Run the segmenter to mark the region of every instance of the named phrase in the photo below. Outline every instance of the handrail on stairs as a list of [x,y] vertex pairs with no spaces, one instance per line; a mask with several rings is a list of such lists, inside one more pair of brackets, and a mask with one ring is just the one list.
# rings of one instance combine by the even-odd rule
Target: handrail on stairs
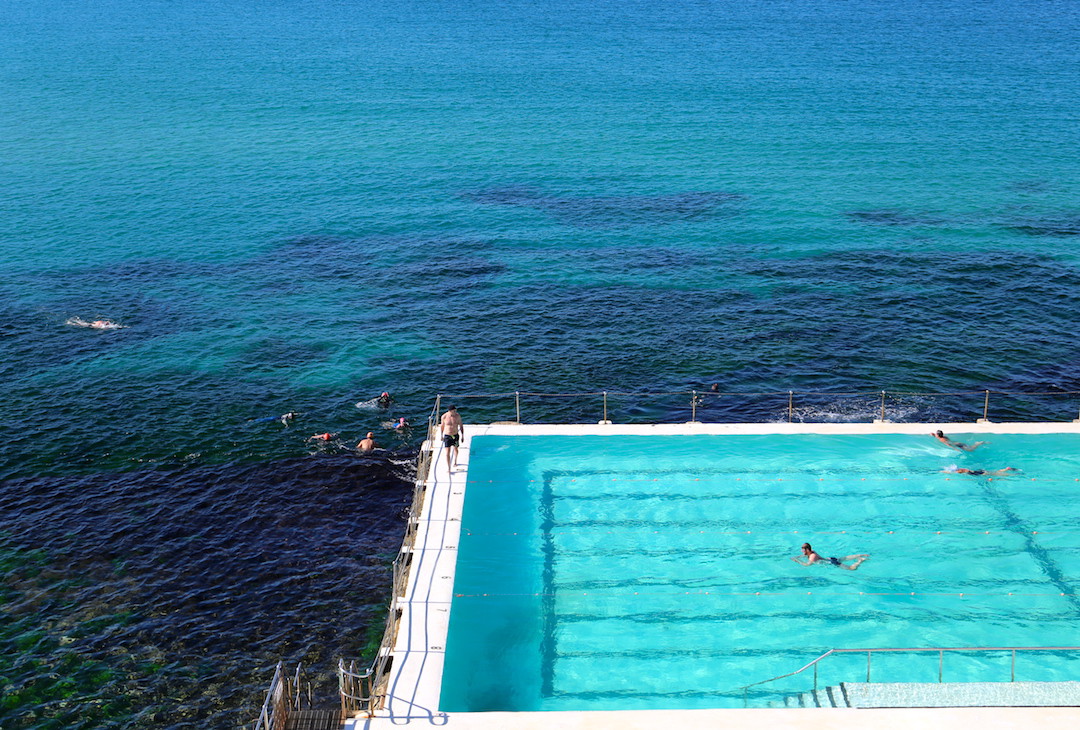
[[867,657],[866,682],[871,682],[872,657],[873,653],[898,652],[916,653],[921,652],[937,652],[939,656],[938,682],[943,682],[944,657],[946,652],[976,652],[1007,651],[1011,653],[1011,665],[1010,682],[1016,682],[1016,653],[1027,651],[1080,651],[1080,647],[1074,646],[1026,647],[923,647],[919,648],[903,647],[861,648],[837,648],[831,649],[796,670],[752,683],[739,688],[743,695],[744,707],[748,705],[748,692],[750,688],[769,683],[799,674],[813,667],[814,673],[814,691],[818,691],[818,664],[828,657],[838,654],[865,653]]

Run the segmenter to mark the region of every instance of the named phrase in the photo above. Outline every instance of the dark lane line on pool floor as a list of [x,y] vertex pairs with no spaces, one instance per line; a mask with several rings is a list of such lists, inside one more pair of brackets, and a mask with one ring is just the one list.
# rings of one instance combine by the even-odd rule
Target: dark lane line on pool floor
[[1012,511],[1006,498],[996,490],[990,480],[981,481],[981,486],[987,502],[1002,515],[1006,528],[1022,538],[1029,552],[1051,582],[1058,588],[1062,596],[1080,616],[1080,599],[1075,594],[1074,589],[1069,580],[1050,555],[1036,540],[1034,531],[1025,526],[1024,521]]

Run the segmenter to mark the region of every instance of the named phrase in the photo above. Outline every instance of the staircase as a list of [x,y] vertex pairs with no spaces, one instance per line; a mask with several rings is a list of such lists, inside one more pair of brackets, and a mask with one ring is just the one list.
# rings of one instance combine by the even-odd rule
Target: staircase
[[340,709],[332,710],[298,710],[289,713],[284,730],[337,730],[343,726]]
[[1060,682],[997,682],[909,683],[845,683],[785,697],[783,701],[770,703],[774,707],[801,708],[834,707],[857,708],[931,708],[954,707],[1033,707],[1080,706],[1080,681]]

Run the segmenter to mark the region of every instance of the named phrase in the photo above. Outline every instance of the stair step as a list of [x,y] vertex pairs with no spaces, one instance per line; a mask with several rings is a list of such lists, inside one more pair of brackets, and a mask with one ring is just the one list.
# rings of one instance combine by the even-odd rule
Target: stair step
[[284,730],[338,730],[343,726],[340,710],[295,710],[290,712]]
[[838,686],[829,686],[825,688],[830,700],[830,706],[835,707],[847,707],[849,706],[845,695],[842,688]]

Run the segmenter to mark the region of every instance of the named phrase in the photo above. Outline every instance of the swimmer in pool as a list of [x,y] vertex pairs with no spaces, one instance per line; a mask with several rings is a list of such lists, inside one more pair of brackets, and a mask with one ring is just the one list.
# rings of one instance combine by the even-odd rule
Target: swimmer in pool
[[969,469],[952,465],[941,471],[945,473],[965,474],[973,476],[1005,476],[1016,473],[1020,470],[1013,467],[1006,467],[1002,469],[995,470]]
[[[801,547],[802,554],[805,560],[795,557],[790,558],[801,565],[808,566],[817,564],[830,565],[844,569],[853,571],[857,569],[860,564],[871,556],[868,554],[860,554],[845,556],[841,558],[833,557],[824,557],[815,552],[809,543],[804,543]],[[847,561],[855,561],[850,565],[844,564]]]
[[988,443],[984,441],[977,441],[970,445],[960,442],[955,441],[945,436],[941,430],[929,434],[947,446],[963,451],[973,451],[981,445]]

